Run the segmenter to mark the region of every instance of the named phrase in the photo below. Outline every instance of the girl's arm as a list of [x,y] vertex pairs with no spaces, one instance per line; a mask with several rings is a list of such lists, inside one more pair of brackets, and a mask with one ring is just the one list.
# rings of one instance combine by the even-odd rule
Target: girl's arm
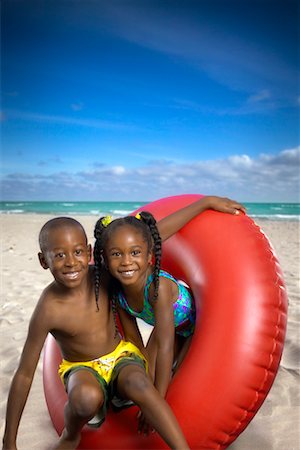
[[146,350],[144,346],[142,337],[135,317],[130,315],[124,310],[120,307],[118,307],[118,313],[123,331],[125,340],[131,342],[139,348],[139,349],[144,355],[147,358]]
[[222,212],[232,214],[238,214],[241,212],[245,213],[246,209],[243,205],[231,199],[214,196],[207,196],[173,213],[159,221],[157,225],[162,241],[166,240],[180,229],[193,218],[207,209],[211,209]]
[[154,384],[156,388],[163,397],[165,397],[169,384],[171,378],[174,355],[175,334],[174,317],[172,295],[172,283],[170,280],[160,277],[159,294],[153,306],[155,315],[155,325],[154,330],[157,347]]

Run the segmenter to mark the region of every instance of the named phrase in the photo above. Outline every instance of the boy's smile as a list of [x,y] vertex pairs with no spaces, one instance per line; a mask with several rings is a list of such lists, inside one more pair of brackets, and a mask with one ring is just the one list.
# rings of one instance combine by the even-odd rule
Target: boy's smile
[[65,276],[69,279],[74,279],[78,278],[80,272],[76,271],[74,272],[69,272],[65,273]]

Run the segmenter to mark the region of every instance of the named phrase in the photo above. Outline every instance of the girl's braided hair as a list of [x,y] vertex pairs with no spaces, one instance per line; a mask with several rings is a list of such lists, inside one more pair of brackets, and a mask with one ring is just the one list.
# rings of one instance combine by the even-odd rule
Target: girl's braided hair
[[[155,217],[149,212],[143,211],[135,216],[128,216],[110,221],[105,217],[100,218],[96,223],[94,231],[95,242],[94,249],[95,279],[95,291],[97,308],[99,309],[98,302],[99,297],[100,279],[101,270],[105,267],[104,254],[105,248],[108,240],[114,231],[118,228],[125,225],[130,225],[140,232],[147,244],[149,252],[153,250],[154,254],[154,279],[153,277],[154,289],[153,302],[157,299],[159,286],[159,275],[162,251],[161,240],[157,227]],[[112,299],[112,306],[115,317],[116,311],[117,294],[120,288],[118,281],[114,279],[109,293]]]

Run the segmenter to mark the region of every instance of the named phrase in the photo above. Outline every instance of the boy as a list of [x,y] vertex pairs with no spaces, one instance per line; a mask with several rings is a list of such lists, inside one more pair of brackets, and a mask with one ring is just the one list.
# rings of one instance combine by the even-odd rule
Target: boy
[[[3,449],[16,449],[16,439],[18,426],[27,398],[43,344],[49,331],[55,338],[61,349],[64,360],[60,368],[60,373],[68,392],[68,401],[65,407],[65,427],[56,449],[74,449],[79,445],[81,428],[98,413],[104,415],[111,388],[120,399],[132,400],[139,406],[149,421],[171,448],[178,449],[187,449],[188,445],[170,408],[155,389],[146,373],[146,361],[142,353],[131,343],[125,343],[115,332],[114,318],[111,310],[104,279],[100,288],[99,310],[97,310],[95,300],[93,267],[89,265],[91,254],[84,229],[78,222],[70,218],[57,218],[51,220],[44,225],[40,233],[40,247],[39,260],[44,269],[49,268],[55,280],[44,290],[32,316],[27,337],[18,369],[13,379],[8,400],[6,427],[3,443]],[[99,364],[71,364],[76,361],[93,361],[101,357]],[[99,422],[104,421],[101,416]]]

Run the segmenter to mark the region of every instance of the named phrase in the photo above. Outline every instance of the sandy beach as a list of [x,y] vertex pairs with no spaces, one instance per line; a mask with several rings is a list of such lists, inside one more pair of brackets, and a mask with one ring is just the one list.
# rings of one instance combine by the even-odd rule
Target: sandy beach
[[[230,447],[234,450],[300,450],[300,369],[300,330],[299,241],[299,222],[256,220],[272,243],[284,273],[289,299],[288,327],[284,351],[279,371],[273,386],[262,407],[248,427]],[[40,267],[37,257],[38,247],[38,234],[41,227],[52,216],[7,214],[1,216],[2,255],[1,266],[1,427],[1,438],[3,434],[6,403],[9,386],[24,344],[30,317],[43,288],[51,281],[51,274]],[[45,403],[42,382],[42,358],[38,366],[28,401],[22,417],[18,438],[18,450],[49,450],[57,440],[56,433],[52,426]],[[93,243],[93,229],[95,217],[80,216],[76,217],[85,227],[90,242]]]

